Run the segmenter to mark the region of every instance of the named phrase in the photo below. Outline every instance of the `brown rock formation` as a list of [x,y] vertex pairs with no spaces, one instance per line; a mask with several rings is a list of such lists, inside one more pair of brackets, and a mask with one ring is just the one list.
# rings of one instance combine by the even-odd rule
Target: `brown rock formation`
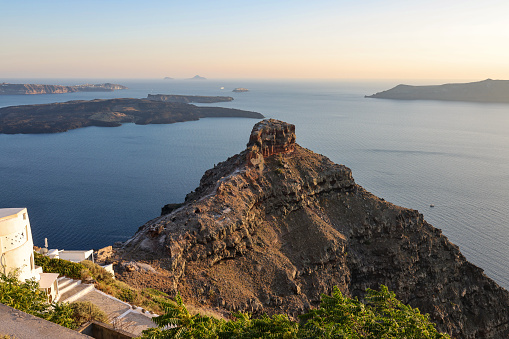
[[132,284],[161,288],[170,293],[180,292],[187,302],[229,310],[241,310],[259,313],[285,312],[295,316],[318,303],[322,293],[329,293],[336,284],[347,296],[362,296],[367,287],[376,288],[385,283],[402,301],[429,313],[440,329],[460,338],[501,338],[509,335],[509,293],[483,274],[482,270],[468,262],[461,253],[440,231],[427,223],[419,212],[396,206],[374,196],[354,182],[350,169],[333,163],[327,158],[303,148],[295,143],[294,125],[269,119],[255,125],[246,150],[205,172],[197,189],[188,194],[184,205],[166,209],[169,213],[148,222],[119,250],[125,260],[145,260],[158,269],[158,274],[124,270],[119,277]]

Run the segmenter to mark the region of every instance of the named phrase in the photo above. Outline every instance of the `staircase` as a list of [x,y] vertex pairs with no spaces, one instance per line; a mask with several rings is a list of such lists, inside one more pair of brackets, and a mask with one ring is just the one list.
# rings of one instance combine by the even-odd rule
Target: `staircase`
[[94,290],[94,284],[82,284],[80,280],[74,280],[70,278],[64,277],[59,277],[58,280],[59,295],[56,301],[66,302],[70,303],[93,290]]

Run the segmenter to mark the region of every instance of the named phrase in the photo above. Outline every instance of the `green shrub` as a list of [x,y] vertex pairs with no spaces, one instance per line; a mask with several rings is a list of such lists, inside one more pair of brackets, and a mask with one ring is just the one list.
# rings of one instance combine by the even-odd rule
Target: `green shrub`
[[102,281],[107,283],[111,283],[115,280],[114,279],[113,275],[105,269],[99,265],[92,262],[88,260],[83,260],[80,264],[84,266],[92,278],[93,278],[98,281]]
[[137,292],[131,289],[121,289],[119,295],[118,293],[118,298],[123,301],[130,303],[134,303],[137,298]]
[[35,264],[42,267],[44,272],[49,273],[58,273],[67,277],[75,279],[81,279],[82,271],[85,267],[79,263],[74,263],[66,260],[60,259],[52,259],[44,255],[34,252],[34,260]]
[[109,323],[109,319],[105,312],[104,312],[95,305],[89,301],[77,301],[70,304],[70,308],[72,309],[72,316],[77,325],[80,326],[85,323],[89,321],[94,320],[105,323]]
[[[275,315],[271,317],[265,315],[258,319],[252,319],[249,313],[234,313],[234,320],[226,321],[200,315],[190,315],[179,294],[174,302],[165,304],[165,314],[152,319],[160,327],[144,330],[142,338],[281,338],[285,339],[296,338],[348,338],[352,339],[369,338],[377,339],[390,338],[444,339],[450,338],[447,334],[439,333],[430,321],[429,316],[420,314],[418,309],[405,305],[395,298],[395,295],[382,285],[379,291],[368,289],[365,303],[344,296],[336,286],[331,296],[323,295],[319,308],[310,311],[300,317],[300,322],[295,322],[289,319],[287,315]],[[170,329],[163,329],[168,325]]]
[[58,324],[70,328],[75,328],[76,324],[72,318],[70,309],[67,304],[57,303],[47,304],[46,293],[40,290],[37,282],[32,279],[21,283],[18,279],[17,272],[12,272],[7,275],[0,273],[0,302],[6,305],[27,313],[40,317]]

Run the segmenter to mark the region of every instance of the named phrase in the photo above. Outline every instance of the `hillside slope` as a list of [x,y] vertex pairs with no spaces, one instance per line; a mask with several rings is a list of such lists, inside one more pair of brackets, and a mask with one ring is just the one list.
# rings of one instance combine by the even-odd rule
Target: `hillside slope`
[[168,206],[164,211],[169,213],[148,222],[121,249],[124,260],[146,261],[163,269],[156,273],[126,269],[121,272],[121,278],[134,285],[156,287],[174,294],[178,290],[187,302],[229,310],[242,310],[257,313],[285,312],[295,316],[317,304],[322,293],[330,293],[336,284],[346,296],[362,296],[367,287],[376,288],[382,283],[395,292],[399,299],[429,314],[440,330],[462,338],[500,338],[509,335],[509,293],[483,274],[482,270],[467,261],[458,249],[440,231],[426,222],[418,211],[398,207],[373,195],[355,183],[349,168],[332,163],[328,158],[301,147],[295,143],[295,126],[275,120],[265,120],[255,125],[246,150],[205,172],[198,188],[189,194],[182,206]]
[[480,102],[491,103],[509,103],[509,80],[497,80],[487,79],[479,82],[463,83],[453,83],[440,85],[422,86],[414,86],[401,84],[391,89],[368,96],[364,96],[368,98],[395,99],[396,100],[429,100],[452,101]]

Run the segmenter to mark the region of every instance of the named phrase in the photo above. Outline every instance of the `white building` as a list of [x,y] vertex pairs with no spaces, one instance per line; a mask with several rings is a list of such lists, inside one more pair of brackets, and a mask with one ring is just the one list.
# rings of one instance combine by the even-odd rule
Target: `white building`
[[4,208],[0,210],[0,271],[5,274],[18,270],[20,282],[33,278],[40,283],[40,288],[47,292],[49,302],[56,299],[58,295],[58,284],[57,282],[58,274],[52,273],[43,273],[41,267],[35,266],[34,261],[33,246],[33,242],[30,224],[26,208]]
[[36,271],[33,252],[33,243],[30,225],[26,208],[5,208],[0,210],[0,268],[2,273],[6,274],[19,268],[19,279],[22,281],[33,278],[39,281],[39,274],[43,271]]

